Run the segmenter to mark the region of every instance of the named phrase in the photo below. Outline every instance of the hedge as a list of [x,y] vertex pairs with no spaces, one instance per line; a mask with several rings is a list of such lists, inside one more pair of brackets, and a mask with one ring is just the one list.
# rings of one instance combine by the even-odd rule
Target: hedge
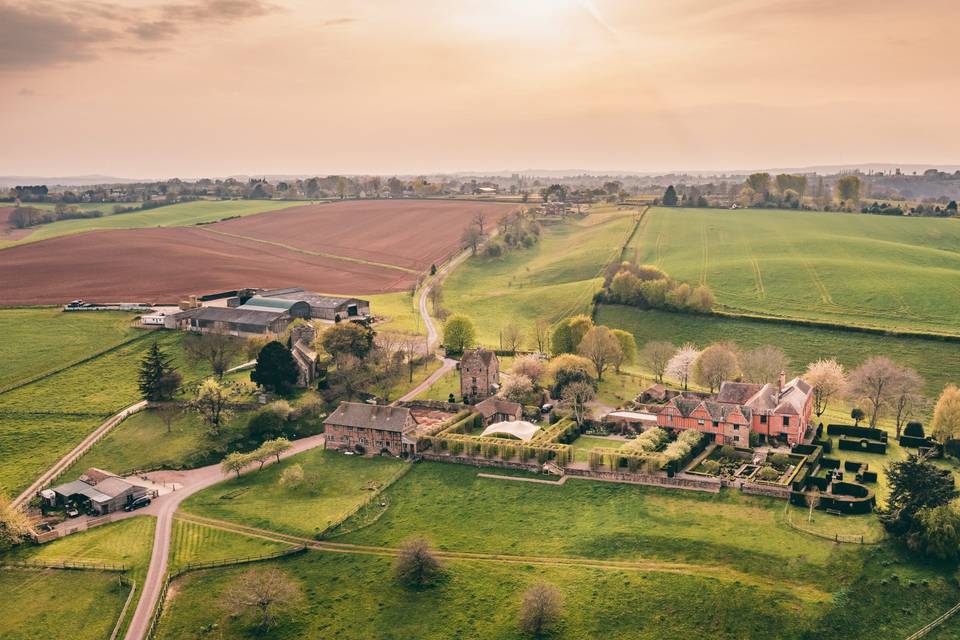
[[865,438],[880,441],[886,443],[888,438],[888,433],[881,429],[851,425],[829,424],[827,430],[828,435],[843,435],[859,438]]
[[839,440],[839,449],[882,454],[886,454],[887,445],[885,441],[881,441],[864,438],[855,439],[841,436]]

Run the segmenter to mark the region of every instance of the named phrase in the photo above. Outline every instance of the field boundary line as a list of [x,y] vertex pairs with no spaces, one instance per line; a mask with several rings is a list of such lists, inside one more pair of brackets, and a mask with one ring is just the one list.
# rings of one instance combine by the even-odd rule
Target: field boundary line
[[131,581],[131,590],[121,610],[116,623],[110,636],[109,640],[116,640],[122,628],[125,621],[127,612],[136,592],[137,585],[135,581]]
[[278,247],[286,250],[307,255],[349,262],[401,271],[413,274],[420,274],[417,270],[392,264],[368,260],[324,252],[313,251],[296,247],[278,242],[211,229],[204,226],[199,226],[198,229],[208,233],[265,244]]
[[818,532],[808,529],[796,524],[793,520],[790,514],[790,503],[787,502],[781,518],[781,522],[791,529],[801,533],[840,544],[874,545],[882,543],[886,540],[885,536],[877,540],[867,540],[866,534],[844,534],[836,533],[832,535]]
[[98,358],[150,336],[152,332],[134,336],[126,340],[80,359],[59,367],[33,376],[25,380],[0,388],[0,395],[4,394],[39,381],[80,365],[84,364]]
[[564,475],[560,480],[553,481],[540,479],[484,473],[481,472],[476,475],[480,478],[504,480],[510,481],[525,482],[555,486],[563,486],[571,476]]
[[917,640],[925,636],[949,620],[954,615],[960,611],[960,602],[953,607],[931,622],[910,636],[905,640]]

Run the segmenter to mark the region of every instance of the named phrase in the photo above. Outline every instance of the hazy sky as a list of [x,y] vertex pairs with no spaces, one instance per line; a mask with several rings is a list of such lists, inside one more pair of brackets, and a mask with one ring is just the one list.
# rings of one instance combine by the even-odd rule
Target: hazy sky
[[864,162],[959,163],[958,0],[428,0],[362,2],[314,0],[164,0],[158,2],[34,1],[0,0],[0,174],[57,175],[98,173],[134,177],[188,177],[245,173],[375,173],[550,168],[649,170],[777,167]]

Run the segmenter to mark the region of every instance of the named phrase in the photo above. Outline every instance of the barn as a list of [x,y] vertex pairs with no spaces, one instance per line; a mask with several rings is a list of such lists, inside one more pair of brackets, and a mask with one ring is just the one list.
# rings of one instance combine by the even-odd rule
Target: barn
[[192,309],[167,317],[167,327],[202,333],[213,331],[223,331],[231,335],[245,337],[282,334],[291,321],[289,313],[283,309],[272,310],[219,307],[202,307]]
[[298,287],[292,288],[268,290],[261,291],[246,304],[250,304],[254,299],[262,299],[292,301],[300,301],[306,303],[309,307],[309,318],[333,321],[366,318],[370,315],[370,301],[359,299],[328,296],[306,291]]

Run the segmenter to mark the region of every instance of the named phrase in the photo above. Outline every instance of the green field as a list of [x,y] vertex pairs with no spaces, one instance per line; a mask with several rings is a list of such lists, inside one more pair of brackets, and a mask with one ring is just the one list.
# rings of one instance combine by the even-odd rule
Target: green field
[[[197,515],[220,519],[307,536],[314,535],[340,519],[367,496],[372,489],[387,482],[401,470],[403,463],[391,458],[360,459],[333,451],[316,449],[288,458],[282,462],[222,483],[191,496],[182,505],[183,511]],[[301,464],[308,479],[312,476],[315,480],[295,489],[283,488],[278,482],[282,470],[294,464]]]
[[453,312],[466,314],[474,320],[481,344],[498,346],[499,330],[508,322],[514,322],[527,334],[537,318],[552,322],[577,313],[588,313],[593,294],[602,282],[603,269],[618,256],[619,249],[634,226],[634,210],[616,210],[598,206],[597,212],[581,219],[545,226],[539,243],[532,248],[513,251],[500,258],[472,257],[451,273],[444,282],[444,307]]
[[22,569],[0,569],[0,633],[0,637],[11,640],[49,640],[53,638],[69,637],[73,640],[101,640],[109,637],[129,593],[129,587],[119,585],[116,572]]
[[170,565],[174,570],[190,563],[232,560],[261,556],[290,549],[290,545],[246,536],[182,520],[174,520],[170,551]]
[[782,349],[791,360],[793,373],[799,373],[806,369],[807,364],[819,358],[833,357],[851,369],[872,355],[884,355],[916,369],[925,380],[927,394],[935,398],[947,383],[960,381],[960,344],[928,339],[885,336],[855,332],[737,319],[674,313],[656,310],[643,310],[630,307],[605,305],[600,308],[596,322],[632,332],[640,346],[651,340],[666,340],[678,345],[691,342],[701,347],[720,341],[733,341],[743,348],[752,348],[763,345],[774,345]]
[[64,367],[121,343],[143,332],[130,326],[135,314],[117,312],[65,313],[59,307],[47,308],[0,309],[0,359],[4,363],[0,371],[0,390],[7,388]]
[[[64,220],[34,227],[31,233],[18,241],[0,242],[0,247],[37,241],[54,237],[101,229],[125,229],[184,226],[217,221],[226,217],[244,216],[296,206],[302,206],[305,202],[281,201],[243,201],[239,200],[217,201],[209,201],[203,200],[116,215],[107,215],[99,218]],[[105,214],[112,212],[113,204],[105,204],[102,209]]]
[[401,333],[411,335],[425,335],[426,331],[416,306],[416,301],[408,291],[382,294],[364,295],[358,296],[371,302],[371,311],[375,316],[385,318],[385,323],[376,325],[376,331],[385,331]]
[[900,329],[960,334],[960,225],[956,220],[815,212],[655,208],[650,211],[636,243],[636,258],[638,262],[657,264],[675,278],[709,285],[721,305],[735,311]]
[[625,444],[624,440],[615,439],[611,438],[580,435],[571,445],[574,452],[574,460],[580,462],[586,462],[589,458],[589,451],[594,448],[600,447],[609,448],[617,448]]

